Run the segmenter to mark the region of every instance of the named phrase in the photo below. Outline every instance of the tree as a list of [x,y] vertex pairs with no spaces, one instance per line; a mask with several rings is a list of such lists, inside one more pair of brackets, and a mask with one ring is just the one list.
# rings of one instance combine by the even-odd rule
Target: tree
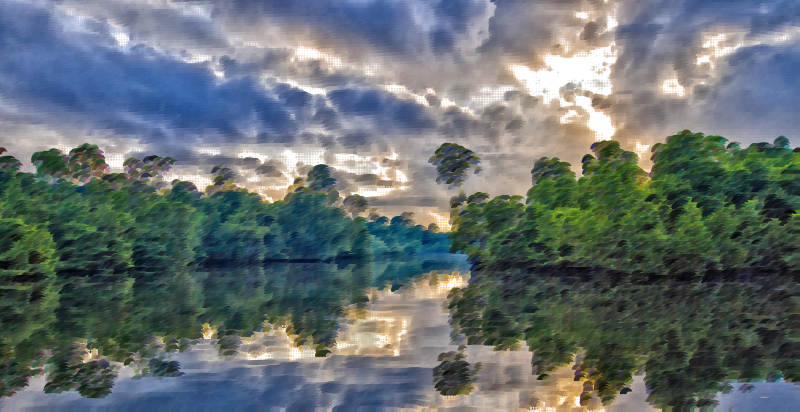
[[68,171],[73,182],[80,185],[88,182],[93,179],[101,179],[110,169],[105,160],[104,152],[96,145],[85,143],[70,151],[66,159]]
[[327,195],[324,201],[326,205],[332,205],[339,200],[339,193],[336,189],[336,180],[332,177],[330,168],[326,165],[323,164],[317,165],[309,172],[306,180],[308,185],[307,191],[326,194]]
[[390,222],[390,225],[414,226],[414,220],[413,222],[414,212],[402,212],[401,215],[393,217]]
[[197,267],[195,251],[200,245],[196,234],[201,219],[196,210],[184,204],[158,199],[140,209],[136,215],[137,224],[132,247],[132,257],[133,296],[138,319],[143,330],[153,332],[163,336],[175,335],[179,338],[197,338],[199,327],[196,323],[202,309],[201,292],[193,276]]
[[536,201],[550,208],[565,207],[573,206],[575,193],[577,184],[575,174],[571,169],[569,163],[562,162],[557,158],[552,158],[542,157],[534,163],[534,167],[531,171],[533,185],[527,194],[527,204]]
[[114,324],[107,321],[107,316],[123,323],[129,314],[133,280],[130,276],[131,262],[131,250],[129,244],[119,241],[117,237],[126,223],[115,219],[116,212],[107,208],[96,211],[97,217],[103,216],[94,226],[76,222],[61,220],[51,220],[50,230],[57,245],[59,261],[56,265],[56,271],[61,288],[59,308],[56,313],[58,321],[54,328],[63,340],[68,337],[90,339],[115,338],[120,331]]
[[39,331],[47,330],[55,320],[54,311],[57,305],[58,290],[55,281],[54,263],[53,255],[55,247],[52,237],[43,227],[25,225],[20,219],[1,219],[0,224],[0,291],[2,302],[0,322],[3,332],[1,340],[4,345],[14,347],[30,338]]
[[81,345],[71,342],[65,342],[55,348],[52,357],[49,361],[47,376],[48,380],[44,389],[44,393],[61,393],[66,391],[77,390],[83,397],[96,398],[103,398],[112,392],[116,375],[116,366],[104,359],[100,359],[87,362],[82,361],[87,352]]
[[138,182],[143,182],[159,191],[165,188],[166,184],[163,180],[163,174],[171,170],[172,166],[175,162],[175,159],[169,157],[163,158],[155,155],[151,155],[139,160],[135,158],[127,158],[123,164],[129,185]]
[[645,199],[644,184],[646,180],[646,174],[638,165],[638,157],[635,153],[627,151],[621,149],[619,143],[615,141],[602,141],[593,144],[592,149],[596,156],[586,155],[583,162],[583,173],[585,177],[580,185],[583,197],[580,201],[583,207],[587,207],[599,214],[606,214],[613,219],[617,219],[628,212],[628,205],[632,206]]
[[176,180],[172,180],[172,185],[169,191],[166,195],[167,198],[176,201],[186,204],[190,204],[194,201],[198,199],[203,195],[193,183],[185,181]]
[[0,338],[0,397],[9,396],[28,385],[29,378],[38,372],[37,361],[43,350],[47,349],[49,330],[55,320],[54,312],[58,303],[58,291],[55,279],[53,254],[55,247],[50,234],[41,227],[25,225],[20,219],[0,219],[0,328],[3,332]]
[[429,160],[437,169],[437,183],[446,183],[451,187],[461,186],[468,177],[469,171],[471,168],[474,174],[478,174],[482,169],[480,166],[480,159],[474,152],[459,145],[451,143],[444,143],[436,150],[434,154]]
[[12,156],[0,156],[0,169],[15,172],[19,172],[22,165],[22,163]]
[[[33,154],[38,174],[21,173],[17,160],[4,156],[0,176],[0,324],[0,396],[7,396],[20,389],[47,364],[47,392],[74,390],[87,397],[103,397],[112,391],[118,362],[135,368],[135,378],[180,376],[179,363],[167,360],[165,353],[188,348],[207,322],[217,328],[222,356],[234,354],[244,337],[263,326],[264,321],[287,325],[299,344],[310,344],[319,356],[330,354],[345,306],[365,307],[367,287],[385,281],[399,285],[431,266],[410,257],[417,253],[449,247],[445,234],[436,234],[413,222],[411,213],[401,215],[402,225],[387,225],[388,219],[379,215],[369,222],[358,215],[366,211],[365,199],[353,196],[344,206],[356,208],[348,214],[338,204],[335,182],[328,167],[320,164],[309,173],[308,186],[303,178],[284,200],[270,203],[236,185],[234,172],[222,166],[212,169],[215,177],[205,196],[190,182],[173,181],[170,190],[163,189],[162,173],[174,163],[172,159],[155,156],[125,161],[125,173],[110,173],[99,147],[85,144],[65,155],[56,149]],[[404,261],[383,272],[389,277],[373,280],[373,271],[382,272],[390,258]],[[302,258],[315,263],[284,263]]]
[[36,178],[44,179],[52,183],[71,175],[67,165],[67,156],[60,150],[52,148],[46,151],[35,152],[32,156],[31,160],[37,171]]
[[653,148],[655,165],[649,181],[638,166],[636,154],[622,150],[617,142],[607,141],[592,145],[593,154],[582,158],[583,177],[575,182],[568,164],[543,157],[534,166],[527,205],[521,205],[518,198],[461,193],[451,200],[452,250],[468,253],[472,267],[469,286],[452,292],[449,303],[455,339],[473,344],[490,344],[498,350],[513,349],[524,339],[533,352],[534,373],[545,380],[553,370],[575,362],[576,380],[585,380],[582,404],[595,396],[605,404],[612,403],[617,393],[626,393],[635,370],[645,371],[651,402],[664,407],[713,407],[715,394],[725,387],[724,379],[777,379],[781,376],[798,376],[799,362],[789,360],[794,347],[787,338],[797,326],[788,319],[797,304],[790,299],[800,261],[798,206],[798,150],[790,150],[785,137],[743,149],[718,136],[706,136],[684,131]]
[[344,198],[343,205],[348,214],[350,214],[354,219],[362,213],[368,209],[369,205],[368,201],[362,196],[357,194],[352,194]]
[[463,354],[466,346],[461,345],[458,352],[448,352],[440,354],[437,360],[442,363],[433,370],[435,389],[443,395],[447,396],[464,395],[468,395],[474,390],[475,376],[481,368],[480,362],[474,366],[466,361],[467,355]]
[[236,173],[229,168],[217,165],[212,168],[211,173],[213,177],[212,181],[212,185],[206,187],[205,192],[207,196],[211,196],[215,193],[222,191],[246,191],[245,189],[238,187],[235,183]]

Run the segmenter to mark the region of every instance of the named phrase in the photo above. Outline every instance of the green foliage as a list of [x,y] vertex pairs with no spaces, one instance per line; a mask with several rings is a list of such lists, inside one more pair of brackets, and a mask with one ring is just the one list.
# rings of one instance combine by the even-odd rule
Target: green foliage
[[466,180],[471,168],[474,174],[478,174],[482,169],[479,165],[480,161],[479,157],[473,152],[459,145],[448,143],[443,143],[435,152],[433,156],[429,159],[429,163],[433,164],[437,169],[437,183],[445,183],[452,187],[461,186]]
[[561,161],[557,158],[550,159],[545,156],[536,162],[533,169],[531,170],[533,187],[527,192],[527,205],[535,201],[551,208],[572,206],[575,201],[575,193],[576,187],[575,174],[571,169],[569,164]]
[[325,195],[323,203],[326,205],[332,205],[339,200],[339,193],[336,188],[336,180],[332,177],[330,168],[326,165],[317,165],[308,173],[307,182],[308,186],[305,191],[309,192],[323,194]]
[[67,167],[67,158],[61,150],[53,148],[46,151],[33,153],[31,160],[37,171],[36,176],[39,178],[55,181],[65,177],[70,174]]
[[[167,359],[166,353],[186,350],[201,334],[205,322],[217,328],[220,356],[234,356],[244,337],[270,323],[287,325],[297,344],[310,344],[319,356],[330,354],[345,306],[365,307],[368,287],[404,283],[430,266],[453,266],[453,262],[415,259],[416,255],[449,250],[448,234],[431,232],[413,222],[411,213],[398,216],[399,224],[387,225],[389,218],[377,215],[370,221],[358,216],[368,208],[365,198],[353,194],[341,202],[329,167],[318,164],[281,202],[265,203],[259,195],[236,186],[233,170],[218,166],[212,168],[213,182],[203,193],[193,183],[174,180],[168,189],[162,177],[174,165],[174,159],[152,156],[124,161],[124,173],[110,173],[102,152],[96,145],[84,144],[66,154],[54,149],[33,154],[37,174],[19,173],[19,162],[7,155],[0,160],[0,381],[0,397],[22,390],[47,361],[48,392],[77,390],[82,396],[101,397],[110,393],[118,366],[134,366],[137,378],[181,376],[179,363]],[[387,260],[402,261],[395,271],[386,271]],[[96,354],[92,360],[83,361],[88,351]]]
[[147,156],[141,160],[134,158],[128,158],[123,162],[123,166],[125,173],[125,183],[132,185],[141,182],[153,187],[157,190],[165,189],[166,184],[163,180],[163,174],[169,171],[176,160],[169,157],[165,158],[154,156]]
[[434,385],[435,389],[444,396],[468,395],[475,389],[474,385],[476,381],[475,375],[481,368],[481,364],[470,365],[466,360],[467,356],[464,353],[465,346],[460,346],[458,352],[446,352],[439,355],[437,360],[442,363],[433,369]]
[[343,202],[343,205],[348,214],[355,218],[362,213],[366,211],[369,206],[368,201],[362,196],[357,194],[353,194],[346,197]]
[[54,349],[52,356],[48,363],[47,372],[47,382],[44,389],[44,393],[60,393],[67,391],[75,390],[84,397],[93,398],[103,398],[112,392],[116,375],[117,367],[105,359],[95,360],[84,362],[83,358],[86,354],[85,349],[74,343],[63,343]]
[[13,172],[18,172],[23,164],[13,156],[0,156],[0,169]]
[[49,329],[55,320],[54,312],[58,304],[58,291],[54,267],[53,251],[55,247],[50,233],[40,227],[26,225],[18,219],[0,219],[0,328],[3,332],[0,338],[0,345],[7,347],[14,347],[26,341],[30,342],[31,337]]
[[449,305],[456,341],[494,346],[498,350],[514,350],[524,341],[533,353],[533,373],[545,380],[555,369],[576,363],[576,379],[588,381],[582,403],[595,395],[606,405],[627,388],[635,371],[645,371],[650,399],[656,406],[677,408],[714,406],[714,395],[727,387],[729,381],[797,379],[800,326],[795,320],[798,301],[796,275],[800,272],[798,210],[800,158],[785,137],[743,149],[723,138],[684,131],[653,147],[653,167],[649,180],[638,164],[638,157],[612,141],[597,142],[582,160],[583,177],[576,181],[569,165],[557,159],[541,158],[532,169],[533,184],[525,206],[519,203],[519,197],[499,196],[489,201],[486,193],[460,194],[452,199],[452,251],[468,254],[472,267],[470,286],[452,292]]

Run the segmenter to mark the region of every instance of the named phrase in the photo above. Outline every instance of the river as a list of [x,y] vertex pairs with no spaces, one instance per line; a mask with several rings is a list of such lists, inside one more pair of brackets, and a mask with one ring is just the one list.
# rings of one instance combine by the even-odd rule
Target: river
[[[330,411],[417,410],[483,411],[516,410],[542,412],[633,411],[655,411],[647,402],[642,377],[636,377],[630,393],[619,396],[613,406],[603,407],[598,405],[576,406],[576,399],[582,390],[582,384],[573,380],[574,372],[567,367],[546,381],[538,381],[531,373],[531,355],[526,348],[517,352],[494,352],[490,347],[468,347],[468,362],[482,362],[475,391],[469,396],[444,397],[433,390],[432,373],[438,353],[458,350],[450,341],[449,315],[442,308],[450,288],[464,284],[465,277],[453,276],[432,287],[426,280],[395,292],[375,291],[365,313],[348,317],[340,332],[335,353],[325,358],[314,358],[311,350],[293,347],[283,330],[275,330],[246,339],[235,359],[227,360],[218,358],[211,339],[204,339],[189,351],[172,355],[172,359],[180,362],[186,375],[176,378],[130,380],[133,370],[123,367],[112,394],[103,399],[87,399],[74,392],[55,394],[43,394],[44,378],[34,378],[29,388],[0,403],[1,411],[78,411],[101,410],[144,411]],[[756,383],[751,391],[720,395],[718,411],[796,411],[800,402],[800,386],[783,383]]]

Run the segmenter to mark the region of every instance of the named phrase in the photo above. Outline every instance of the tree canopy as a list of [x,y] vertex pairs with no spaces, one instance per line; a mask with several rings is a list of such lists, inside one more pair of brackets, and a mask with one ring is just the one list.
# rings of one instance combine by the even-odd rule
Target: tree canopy
[[800,171],[800,154],[783,135],[770,144],[758,143],[743,149],[721,137],[684,131],[653,147],[653,166],[649,176],[638,165],[638,157],[613,141],[596,142],[582,161],[583,176],[577,180],[568,163],[545,157],[537,160],[531,172],[533,184],[523,205],[519,196],[458,195],[452,200],[452,252],[468,254],[473,269],[469,286],[453,290],[449,305],[458,341],[492,346],[499,350],[515,350],[525,343],[533,353],[532,372],[544,380],[557,368],[575,363],[576,379],[587,381],[587,390],[581,398],[584,405],[593,396],[608,404],[629,386],[634,373],[645,372],[650,401],[659,407],[701,407],[715,404],[714,395],[738,380],[797,381],[800,371],[797,277],[800,273]]

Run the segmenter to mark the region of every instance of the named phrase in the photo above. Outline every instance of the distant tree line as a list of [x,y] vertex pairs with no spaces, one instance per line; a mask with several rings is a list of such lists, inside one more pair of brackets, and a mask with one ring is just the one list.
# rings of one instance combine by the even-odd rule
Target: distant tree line
[[[213,182],[202,192],[192,182],[163,180],[176,160],[154,156],[126,159],[123,173],[112,173],[97,145],[84,144],[65,154],[56,148],[36,153],[31,157],[37,173],[20,173],[21,162],[11,156],[0,157],[0,398],[26,387],[31,376],[47,373],[46,392],[79,391],[83,396],[101,397],[111,392],[118,364],[135,365],[138,377],[180,375],[178,362],[166,360],[164,353],[183,350],[201,336],[204,323],[217,330],[221,354],[231,354],[239,344],[238,336],[248,336],[267,324],[285,324],[298,343],[312,346],[323,357],[335,343],[338,318],[347,305],[365,306],[367,288],[403,282],[414,275],[403,268],[439,267],[445,263],[415,261],[414,255],[449,250],[448,235],[415,224],[408,214],[391,219],[378,215],[363,197],[352,195],[342,199],[327,165],[315,166],[306,178],[297,179],[285,199],[272,203],[234,184],[235,172],[219,165],[212,169]],[[384,266],[392,259],[403,262],[374,276],[375,264]],[[83,357],[97,351],[91,361]]]
[[[526,197],[460,193],[452,199],[452,252],[466,254],[472,266],[470,285],[451,292],[449,305],[455,331],[462,343],[492,345],[498,350],[515,350],[525,343],[533,353],[533,373],[545,380],[556,368],[576,364],[576,379],[587,382],[581,400],[584,405],[593,397],[607,404],[629,389],[633,374],[644,371],[650,401],[661,408],[713,407],[716,394],[738,381],[800,380],[800,314],[798,287],[800,263],[800,148],[792,149],[784,136],[771,143],[756,143],[745,149],[721,137],[683,131],[652,147],[653,167],[649,174],[639,167],[637,154],[623,150],[615,140],[595,143],[582,161],[582,177],[578,180],[570,165],[556,158],[540,158],[532,168],[532,185]],[[480,161],[472,151],[454,144],[444,144],[431,158],[441,181],[458,186]]]

